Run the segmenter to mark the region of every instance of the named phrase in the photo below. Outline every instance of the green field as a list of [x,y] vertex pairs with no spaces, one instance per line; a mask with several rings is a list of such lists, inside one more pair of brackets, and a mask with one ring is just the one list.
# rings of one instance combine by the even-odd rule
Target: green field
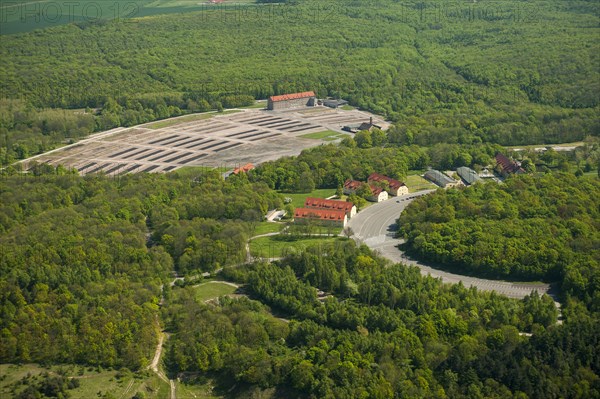
[[232,294],[236,291],[236,287],[220,282],[207,282],[195,287],[196,295],[196,300],[203,302],[207,300],[220,297],[220,296]]
[[330,130],[325,131],[305,134],[300,136],[302,138],[313,139],[327,141],[331,141],[344,138],[345,137],[349,136],[349,135]]
[[263,222],[258,224],[257,224],[252,234],[254,236],[270,233],[279,232],[283,224],[282,223],[268,222]]
[[240,5],[254,7],[256,0],[224,0],[224,4],[214,5],[204,1],[186,0],[162,0],[108,1],[80,0],[76,2],[58,2],[54,0],[12,0],[4,2],[0,5],[0,34],[11,34],[25,32],[73,23],[84,24],[102,23],[102,21],[115,20],[121,21],[126,24],[134,24],[138,22],[131,19],[157,15],[190,12],[194,11],[215,12],[221,12],[225,9],[230,8],[240,11]]
[[436,189],[437,186],[418,175],[408,175],[404,180],[404,182],[409,189],[409,192],[412,193],[420,191],[432,189]]
[[0,369],[0,398],[10,398],[19,394],[27,385],[17,383],[29,374],[34,377],[46,372],[52,375],[57,375],[63,371],[67,377],[79,379],[79,387],[68,391],[70,399],[86,399],[98,397],[100,392],[108,397],[121,398],[130,398],[138,392],[144,392],[147,399],[160,399],[168,397],[170,389],[168,384],[161,380],[153,373],[146,371],[136,373],[128,372],[121,372],[114,370],[100,370],[74,365],[55,366],[44,368],[35,364],[17,365],[1,364]]
[[239,108],[248,109],[261,109],[266,108],[267,104],[267,102],[265,101],[257,101],[252,105],[241,107]]
[[[296,252],[306,248],[312,245],[315,245],[334,242],[339,237],[322,237],[302,238],[292,241],[287,241],[283,240],[278,236],[270,236],[268,237],[262,237],[250,241],[250,251],[252,255],[267,258],[277,258],[282,257],[290,253]],[[336,235],[338,232],[336,229]]]
[[303,206],[304,202],[307,197],[326,198],[335,195],[335,189],[317,189],[309,193],[285,193],[281,192],[280,194],[284,197],[288,197],[292,199],[292,205],[297,208]]

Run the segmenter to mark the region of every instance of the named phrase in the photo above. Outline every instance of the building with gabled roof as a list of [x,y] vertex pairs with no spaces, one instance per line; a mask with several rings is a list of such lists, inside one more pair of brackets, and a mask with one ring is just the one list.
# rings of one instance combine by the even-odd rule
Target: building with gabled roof
[[294,223],[304,224],[312,222],[325,226],[346,227],[348,218],[345,211],[334,209],[324,209],[302,208],[296,208],[294,214]]
[[307,197],[304,204],[304,208],[315,209],[328,209],[341,210],[345,212],[348,218],[352,218],[356,213],[356,206],[352,202],[333,200],[319,198]]
[[[380,202],[384,201],[388,199],[388,192],[379,187],[369,184],[370,189],[371,187],[372,195],[366,198],[373,202]],[[353,194],[365,183],[355,180],[348,179],[344,184],[343,190],[344,194],[349,195]]]
[[308,106],[314,106],[316,103],[316,95],[312,90],[307,92],[295,93],[279,95],[269,97],[267,107],[268,110],[281,110],[305,107]]
[[475,183],[481,180],[481,179],[476,171],[470,168],[463,166],[456,169],[457,174],[458,174],[466,185],[470,185]]
[[251,170],[254,169],[254,166],[251,162],[240,167],[235,168],[232,173],[236,175],[240,173],[246,173]]
[[389,197],[387,191],[380,187],[379,187],[371,185],[370,186],[372,192],[372,196],[368,197],[369,200],[375,202],[382,202],[388,199]]
[[346,125],[342,127],[342,130],[347,131],[352,133],[356,133],[360,131],[366,130],[371,131],[375,128],[381,129],[383,128],[379,125],[374,124],[373,119],[374,118],[370,117],[369,122],[365,122],[358,124],[354,124]]
[[381,183],[386,181],[388,185],[387,193],[396,196],[405,195],[409,193],[409,191],[407,187],[404,183],[390,177],[376,173],[372,173],[367,179],[369,183],[377,182]]
[[511,174],[522,174],[526,171],[522,169],[520,163],[517,162],[510,159],[501,153],[497,153],[495,158],[497,163],[500,169],[500,174],[505,177]]
[[445,174],[437,170],[430,169],[424,174],[424,178],[443,188],[448,188],[458,186],[459,182],[451,178]]

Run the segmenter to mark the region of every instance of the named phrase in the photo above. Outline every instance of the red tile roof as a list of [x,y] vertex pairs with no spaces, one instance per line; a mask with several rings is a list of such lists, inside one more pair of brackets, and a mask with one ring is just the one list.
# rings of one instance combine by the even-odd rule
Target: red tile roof
[[298,99],[311,97],[315,97],[315,94],[312,90],[308,92],[294,93],[290,94],[286,94],[268,97],[270,101],[275,102],[287,100]]
[[504,173],[524,173],[524,171],[517,162],[511,160],[501,153],[497,153],[496,156],[496,161],[501,167]]
[[372,173],[368,178],[368,181],[371,182],[373,181],[378,182],[386,181],[389,183],[389,187],[392,189],[396,190],[405,185],[404,183],[381,174],[376,173]]
[[[356,180],[352,180],[348,179],[344,184],[344,188],[354,191],[358,190],[364,183]],[[382,188],[369,184],[369,188],[370,187],[373,194],[373,196],[377,197],[382,191],[384,191]]]
[[378,197],[380,193],[384,191],[384,189],[383,188],[371,185],[370,186],[371,190],[374,197]]
[[318,198],[308,197],[305,201],[304,206],[308,208],[317,208],[332,209],[341,210],[345,212],[350,212],[354,204],[350,202],[331,200]]
[[356,190],[361,187],[361,186],[363,183],[359,181],[355,180],[353,180],[347,179],[344,184],[344,188],[348,189],[349,190]]
[[254,169],[254,165],[251,163],[249,163],[245,165],[234,169],[233,172],[233,174],[237,174],[236,175],[242,172],[246,173],[251,170]]
[[324,220],[343,221],[347,214],[343,210],[319,209],[297,208],[294,214],[294,218],[303,218]]

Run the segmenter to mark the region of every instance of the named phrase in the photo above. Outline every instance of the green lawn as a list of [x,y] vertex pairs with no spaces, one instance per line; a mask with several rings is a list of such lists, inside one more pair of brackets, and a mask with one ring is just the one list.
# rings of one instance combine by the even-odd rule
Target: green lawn
[[252,234],[254,236],[260,235],[268,233],[279,232],[283,224],[282,223],[268,222],[262,222],[258,224],[257,224]]
[[302,138],[320,140],[327,141],[331,141],[343,138],[349,135],[330,130],[325,131],[305,134],[300,136]]
[[213,168],[215,167],[199,166],[185,166],[172,171],[172,173],[176,173],[183,177],[188,177],[192,178],[197,176],[208,171],[216,170],[221,173],[223,173],[231,169],[230,167],[219,167]]
[[249,109],[262,109],[267,107],[267,103],[266,101],[262,101],[258,102],[258,101],[252,105],[241,107],[238,108]]
[[[1,364],[0,369],[0,397],[5,398],[15,397],[10,392],[12,386],[28,374],[35,376],[45,372],[58,373],[61,369],[66,371],[66,376],[77,378],[80,384],[78,388],[68,391],[70,399],[86,399],[98,397],[98,392],[107,393],[116,398],[130,398],[138,392],[145,392],[148,399],[158,399],[168,397],[170,391],[169,384],[161,380],[153,373],[146,371],[135,373],[127,372],[122,374],[115,370],[98,370],[76,365],[52,366],[47,369],[35,364],[17,365]],[[20,385],[16,392],[17,394],[26,386]]]
[[305,199],[308,197],[325,198],[335,195],[335,189],[317,189],[309,193],[287,193],[279,192],[282,196],[292,198],[292,205],[297,208],[299,207],[303,207]]
[[220,296],[232,294],[236,291],[235,287],[219,282],[207,282],[195,287],[196,295],[196,299],[201,302],[211,299],[220,297]]
[[404,182],[409,189],[410,193],[431,189],[436,189],[437,186],[421,177],[417,175],[408,175],[404,180]]
[[350,105],[346,104],[341,107],[342,110],[345,110],[350,111],[355,109],[356,108]]
[[[250,241],[250,251],[253,256],[258,256],[266,258],[275,258],[282,257],[292,252],[297,252],[303,250],[312,245],[315,245],[334,242],[339,237],[321,237],[303,238],[293,241],[285,241],[277,238],[279,236],[271,236],[267,237],[262,237]],[[336,234],[339,233],[336,229]]]
[[178,124],[201,120],[209,119],[216,116],[223,115],[240,112],[242,112],[238,110],[229,110],[222,112],[214,112],[195,114],[174,118],[164,120],[144,125],[144,127],[152,129],[159,129],[167,127],[174,126]]

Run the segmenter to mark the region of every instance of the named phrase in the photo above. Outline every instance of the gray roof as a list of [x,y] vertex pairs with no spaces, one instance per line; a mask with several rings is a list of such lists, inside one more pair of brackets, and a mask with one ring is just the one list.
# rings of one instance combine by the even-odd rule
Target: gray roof
[[456,183],[456,181],[441,172],[437,170],[431,170],[427,171],[424,176],[429,180],[442,187],[444,187],[449,184]]
[[327,106],[334,107],[342,106],[348,104],[348,101],[341,99],[325,99],[324,101],[323,99],[323,104]]
[[465,182],[466,183],[470,185],[480,180],[480,178],[478,174],[473,170],[467,167],[463,167],[456,168],[456,170],[458,174]]

